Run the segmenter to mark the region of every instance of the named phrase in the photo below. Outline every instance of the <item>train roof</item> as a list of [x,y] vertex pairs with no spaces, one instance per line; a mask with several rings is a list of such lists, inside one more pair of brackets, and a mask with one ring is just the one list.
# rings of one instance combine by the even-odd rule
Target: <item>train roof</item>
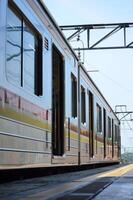
[[92,83],[101,96],[109,107],[113,114],[115,115],[119,122],[120,124],[120,121],[111,107],[104,96],[103,95],[99,88],[97,87],[96,83],[95,83],[87,72],[86,68],[82,65],[82,62],[80,65],[82,69],[87,76],[88,78]]
[[73,49],[68,42],[66,38],[61,30],[53,17],[44,3],[43,0],[37,0],[37,1],[40,5],[41,7],[47,15],[57,30],[61,37],[64,41],[70,50],[77,60],[78,61],[79,60],[76,54]]
[[[53,17],[44,3],[43,0],[37,0],[37,1],[41,7],[47,15],[57,30],[61,37],[64,41],[65,43],[68,47],[77,60],[78,62],[79,60],[76,54],[71,46],[67,40],[65,36],[61,30]],[[100,90],[90,76],[87,72],[87,71],[84,66],[80,63],[80,67],[82,68],[84,72],[92,83],[101,96],[109,107],[113,114],[115,115],[119,122],[120,122],[118,118],[113,110],[105,98]]]

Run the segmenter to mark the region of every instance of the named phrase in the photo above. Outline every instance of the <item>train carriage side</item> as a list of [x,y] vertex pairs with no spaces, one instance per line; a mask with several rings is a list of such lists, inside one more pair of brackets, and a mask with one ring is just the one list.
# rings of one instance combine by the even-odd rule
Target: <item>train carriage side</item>
[[[78,163],[78,155],[77,150],[78,146],[77,135],[77,116],[71,119],[70,99],[71,97],[69,91],[71,88],[72,74],[77,78],[77,58],[58,29],[59,29],[45,7],[40,2],[42,1],[22,1],[18,0],[10,1],[0,0],[0,13],[1,17],[0,26],[0,46],[2,50],[0,53],[1,60],[0,65],[1,78],[0,83],[0,164],[1,168],[7,168],[28,165],[32,166],[39,165],[47,166],[53,164],[57,164]],[[71,134],[72,139],[69,138]]]
[[101,162],[111,160],[117,161],[119,154],[119,122],[107,103],[95,85],[87,75],[83,69],[78,66],[78,60],[73,51],[62,34],[57,25],[41,1],[31,0],[24,1],[16,0],[0,0],[0,16],[2,20],[0,22],[0,45],[2,51],[0,51],[0,72],[2,75],[0,81],[0,168],[7,168],[27,165],[34,166],[39,165],[48,166],[54,164],[60,165],[73,164],[83,164],[95,162]]
[[[51,80],[50,73],[50,68],[43,68],[43,58],[46,63],[48,58],[51,58],[50,52],[48,52],[43,47],[43,35],[46,31],[44,26],[28,3],[27,1],[2,1],[0,3],[0,7],[3,11],[2,14],[2,18],[4,22],[1,26],[1,34],[3,34],[1,41],[3,45],[2,57],[3,61],[0,65],[0,69],[3,70],[2,76],[3,80],[0,85],[0,158],[0,164],[6,167],[23,165],[28,164],[50,163],[51,159],[51,152],[50,148],[51,138],[51,126],[50,117],[51,99],[50,86],[50,82],[47,83],[47,87],[44,87],[46,78],[46,73],[49,80]],[[45,54],[47,54],[47,59],[46,58]]]
[[115,162],[120,161],[120,128],[119,130],[120,123],[118,119],[109,105],[95,84],[84,69],[85,68],[81,67],[80,74],[80,87],[81,105],[80,110],[81,108],[81,134],[80,138],[81,144],[80,142],[81,158],[81,163],[102,162],[106,162],[110,161]]

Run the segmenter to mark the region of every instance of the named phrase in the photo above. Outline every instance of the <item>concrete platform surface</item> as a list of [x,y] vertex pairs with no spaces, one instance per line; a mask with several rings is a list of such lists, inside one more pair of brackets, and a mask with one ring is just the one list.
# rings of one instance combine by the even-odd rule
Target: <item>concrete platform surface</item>
[[133,165],[128,165],[124,166],[119,165],[107,167],[88,170],[68,173],[49,176],[18,181],[15,181],[10,183],[0,184],[0,200],[56,200],[86,200],[93,199],[97,200],[102,199],[102,200],[117,199],[126,200],[131,199],[133,200]]
[[125,174],[119,178],[112,184],[104,190],[96,197],[95,196],[94,200],[113,200],[111,199],[116,200],[133,200],[133,169],[132,169]]

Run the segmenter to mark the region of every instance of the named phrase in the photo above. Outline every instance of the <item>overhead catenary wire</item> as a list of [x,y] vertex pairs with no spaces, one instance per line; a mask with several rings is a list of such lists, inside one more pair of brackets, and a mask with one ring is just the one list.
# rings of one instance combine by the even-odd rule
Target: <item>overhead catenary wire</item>
[[[100,75],[105,77],[106,79],[111,81],[112,83],[116,85],[123,90],[128,93],[131,93],[129,94],[133,96],[133,90],[130,89],[126,87],[117,81],[113,79],[107,74],[104,73],[106,72],[104,72],[100,70],[98,71]],[[96,65],[88,65],[93,67]],[[88,71],[89,71],[89,70],[88,69]]]

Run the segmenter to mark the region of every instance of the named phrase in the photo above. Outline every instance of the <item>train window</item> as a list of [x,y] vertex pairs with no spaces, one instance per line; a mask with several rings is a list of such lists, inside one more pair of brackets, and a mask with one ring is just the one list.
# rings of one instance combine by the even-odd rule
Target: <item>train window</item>
[[118,127],[119,126],[115,125],[115,136],[114,140],[115,138],[115,143],[119,142],[118,141]]
[[81,86],[81,122],[84,123],[86,122],[86,106],[85,93],[85,88]]
[[99,105],[98,103],[97,106],[97,132],[102,132],[102,110],[100,106]]
[[10,82],[12,82],[17,85],[21,86],[21,42],[22,38],[21,34],[22,24],[21,20],[13,13],[13,11],[8,8],[7,17],[7,37],[6,48],[7,46],[6,55],[6,72],[7,80]]
[[77,117],[77,81],[76,77],[72,74],[71,75],[71,98],[72,112],[72,117]]
[[94,153],[94,97],[91,91],[88,91],[88,95],[89,99],[88,97],[89,107],[88,105],[89,109],[89,113],[88,111],[89,117],[88,115],[89,119],[89,156],[92,157],[93,157]]
[[33,93],[34,93],[34,82],[35,66],[34,68],[35,64],[35,57],[36,51],[35,44],[36,38],[34,34],[30,29],[26,23],[23,23],[23,61],[24,75],[23,80],[24,86],[25,88]]
[[7,32],[6,53],[6,71],[7,79],[8,81],[20,86],[33,93],[37,95],[42,95],[42,39],[39,33],[38,32],[28,21],[21,13],[16,11],[17,9],[12,6],[9,5],[7,15]]
[[108,139],[111,139],[112,138],[111,131],[111,120],[109,116],[108,119]]
[[112,118],[112,159],[114,156],[114,120]]

